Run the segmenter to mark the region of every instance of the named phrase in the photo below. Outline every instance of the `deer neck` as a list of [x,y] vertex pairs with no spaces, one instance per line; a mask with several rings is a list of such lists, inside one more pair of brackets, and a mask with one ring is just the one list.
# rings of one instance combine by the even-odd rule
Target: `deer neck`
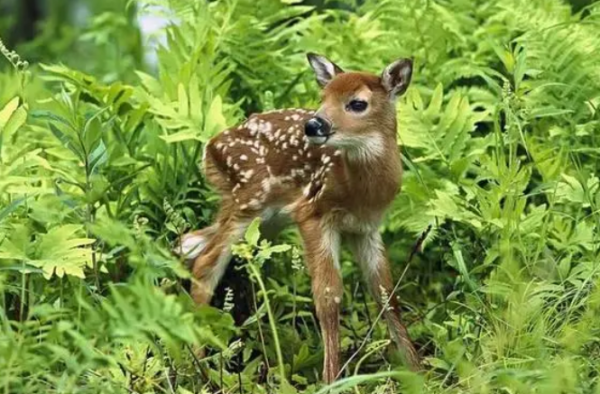
[[402,172],[402,167],[395,133],[377,133],[375,138],[358,148],[347,149],[342,156],[346,170],[348,193],[351,193],[356,201],[356,206],[363,210],[384,210],[394,198],[399,189]]

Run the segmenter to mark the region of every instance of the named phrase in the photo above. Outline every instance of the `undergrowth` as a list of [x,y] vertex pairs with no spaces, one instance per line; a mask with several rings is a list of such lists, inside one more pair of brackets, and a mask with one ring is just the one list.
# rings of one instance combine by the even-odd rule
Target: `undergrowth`
[[[247,0],[208,2],[176,0],[139,0],[90,17],[90,27],[66,29],[49,45],[49,31],[14,51],[1,44],[0,109],[0,391],[7,393],[372,393],[600,393],[599,187],[600,85],[600,5],[594,3],[575,12],[560,0],[370,0],[317,7],[297,1]],[[235,249],[236,255],[211,307],[195,308],[188,294],[190,271],[170,251],[175,239],[188,230],[201,228],[211,222],[218,200],[198,166],[205,141],[256,111],[285,107],[316,107],[319,93],[304,57],[307,51],[322,53],[348,69],[378,70],[401,55],[415,58],[414,82],[398,104],[399,142],[405,168],[402,188],[381,229],[389,249],[405,319],[426,363],[423,374],[408,373],[388,350],[388,336],[351,257],[343,253],[342,360],[351,359],[337,384],[325,388],[319,381],[323,349],[297,235],[292,228],[272,243],[261,240],[257,223]],[[157,7],[176,22],[165,28],[166,44],[159,49],[156,73],[143,66],[132,13],[156,12]],[[420,252],[408,263],[407,257],[420,235],[430,226]],[[27,62],[42,52],[48,61]]]

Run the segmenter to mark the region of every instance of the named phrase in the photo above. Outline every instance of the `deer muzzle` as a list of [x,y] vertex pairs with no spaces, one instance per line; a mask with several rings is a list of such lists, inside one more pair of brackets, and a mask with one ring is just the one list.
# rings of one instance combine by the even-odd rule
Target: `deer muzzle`
[[308,120],[305,124],[305,129],[304,127],[305,134],[311,143],[318,144],[324,144],[333,133],[330,122],[321,117],[317,116]]

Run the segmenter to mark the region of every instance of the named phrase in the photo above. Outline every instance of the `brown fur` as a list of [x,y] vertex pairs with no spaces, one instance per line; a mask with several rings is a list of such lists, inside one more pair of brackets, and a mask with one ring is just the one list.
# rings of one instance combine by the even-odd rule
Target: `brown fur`
[[[379,76],[363,73],[340,73],[324,86],[322,105],[317,114],[331,122],[335,133],[325,145],[311,145],[304,135],[304,123],[316,114],[311,111],[289,109],[254,115],[241,125],[227,130],[213,138],[207,145],[204,161],[206,177],[222,195],[222,206],[214,226],[189,235],[208,240],[206,245],[194,262],[192,296],[197,303],[208,303],[229,258],[229,248],[253,218],[275,211],[287,213],[298,226],[305,247],[306,261],[311,277],[317,315],[321,325],[325,351],[323,378],[327,383],[336,380],[339,370],[339,310],[343,289],[339,263],[339,241],[342,236],[346,237],[363,268],[374,297],[380,302],[383,295],[392,293],[393,285],[388,259],[377,229],[385,211],[400,189],[402,167],[397,145],[395,107]],[[416,369],[419,364],[419,358],[400,319],[398,305],[393,296],[386,316],[392,337],[406,356],[408,364]],[[351,114],[345,109],[348,102],[356,97],[369,102],[368,110],[363,114]]]

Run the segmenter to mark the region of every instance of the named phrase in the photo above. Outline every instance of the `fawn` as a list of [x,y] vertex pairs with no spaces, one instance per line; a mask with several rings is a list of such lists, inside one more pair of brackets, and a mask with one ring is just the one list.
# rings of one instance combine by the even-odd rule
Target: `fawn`
[[[320,323],[324,345],[323,380],[328,383],[336,380],[339,370],[339,324],[340,304],[343,291],[339,259],[342,236],[350,246],[363,271],[373,296],[381,305],[387,295],[391,295],[393,284],[387,254],[378,229],[382,216],[400,188],[402,166],[397,143],[397,129],[395,99],[406,91],[412,77],[412,60],[400,59],[387,66],[379,76],[364,72],[346,72],[325,57],[309,53],[308,60],[322,89],[322,105],[316,112],[300,109],[287,109],[251,115],[245,123],[228,129],[211,139],[206,146],[203,159],[206,178],[222,195],[221,206],[214,224],[201,230],[184,234],[175,251],[193,261],[192,297],[197,304],[209,303],[231,257],[230,245],[240,238],[251,221],[259,215],[267,222],[283,215],[292,219],[297,225],[304,244],[306,262],[311,278],[317,316]],[[396,297],[391,297],[385,315],[391,336],[411,368],[419,369],[419,357],[400,318]]]

